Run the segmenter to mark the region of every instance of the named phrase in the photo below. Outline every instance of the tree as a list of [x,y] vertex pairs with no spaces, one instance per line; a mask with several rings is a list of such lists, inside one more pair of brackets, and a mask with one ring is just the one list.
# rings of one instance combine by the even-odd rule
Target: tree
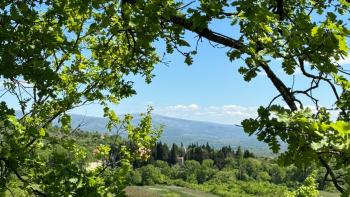
[[168,163],[173,165],[177,163],[177,158],[179,154],[179,150],[178,146],[174,143],[173,144],[169,154]]
[[161,160],[166,161],[168,161],[169,155],[170,150],[169,149],[168,145],[165,143],[164,143],[161,148],[161,155],[160,153],[161,157]]
[[186,153],[186,150],[182,142],[181,141],[180,150],[180,155],[181,157],[185,157]]
[[319,192],[317,189],[317,185],[315,180],[316,174],[315,172],[310,175],[310,176],[305,179],[304,184],[295,191],[293,192],[289,192],[285,195],[288,197],[317,197],[319,196]]
[[154,166],[160,169],[162,174],[168,176],[166,177],[171,177],[172,171],[172,169],[166,161],[158,160],[154,163]]
[[261,162],[259,160],[251,158],[247,158],[249,159],[244,159],[244,164],[245,170],[248,175],[249,176],[255,179],[259,178],[258,177],[258,175],[261,170]]
[[237,149],[236,153],[235,154],[236,163],[238,170],[238,179],[243,180],[241,179],[245,178],[245,170],[243,154],[241,147],[239,146]]
[[[109,108],[111,104],[116,104],[122,99],[135,94],[131,82],[124,77],[131,74],[138,74],[145,77],[146,82],[151,82],[153,65],[159,61],[154,48],[148,44],[155,40],[155,36],[139,36],[129,31],[127,19],[122,16],[120,2],[112,0],[92,1],[59,1],[49,0],[15,1],[5,0],[0,2],[0,78],[2,90],[0,97],[17,101],[17,106],[13,108],[13,102],[1,101],[0,106],[0,170],[0,196],[9,188],[12,182],[21,182],[18,189],[22,190],[26,195],[49,196],[96,196],[119,195],[122,191],[126,173],[130,167],[130,162],[135,158],[147,158],[149,148],[159,134],[152,126],[150,111],[146,114],[137,126],[131,124],[132,117],[128,115],[122,120]],[[121,159],[117,161],[119,167],[111,169],[109,165],[105,165],[92,171],[87,171],[86,150],[69,137],[75,130],[70,127],[71,119],[67,111],[89,103],[99,103],[104,109],[104,116],[109,119],[108,130],[118,127],[128,132],[128,136],[133,145],[132,149],[127,146],[120,146]],[[96,148],[96,159],[108,158],[110,149],[106,143]],[[60,126],[51,130],[52,120],[58,120]],[[42,153],[50,153],[50,159],[45,158]],[[51,151],[56,147],[60,147],[60,152]],[[20,113],[13,110],[20,109]]]
[[251,152],[248,151],[250,150],[245,150],[243,156],[245,158],[249,158],[250,157],[254,158],[254,154]]
[[206,159],[202,161],[202,163],[197,172],[197,182],[201,184],[209,180],[215,175],[216,171],[216,169],[214,167],[214,161],[210,159]]
[[[159,0],[146,1],[140,0],[123,6],[123,12],[129,23],[128,27],[136,35],[144,35],[148,38],[157,37],[165,41],[167,53],[179,52],[183,55],[186,63],[193,64],[192,56],[197,53],[199,42],[204,38],[211,42],[227,48],[227,55],[230,60],[243,59],[246,64],[238,69],[246,81],[252,81],[260,72],[264,72],[278,92],[267,106],[261,106],[258,110],[258,117],[244,120],[242,124],[245,131],[250,135],[256,134],[259,140],[266,142],[273,152],[279,152],[281,142],[287,143],[289,149],[280,156],[280,164],[285,165],[309,166],[312,162],[322,166],[326,169],[326,179],[330,178],[333,184],[343,194],[349,187],[345,182],[350,161],[348,136],[350,132],[350,90],[349,73],[343,65],[337,63],[348,56],[348,50],[347,38],[350,32],[346,23],[342,22],[349,16],[349,2],[344,0],[299,1],[291,0],[278,0],[196,1],[186,4],[185,1]],[[289,85],[277,73],[281,68],[292,80],[297,71],[304,80],[309,81],[310,87]],[[237,30],[235,35],[224,35],[212,25],[217,21],[227,24],[228,28]],[[184,35],[190,31],[198,36],[197,42],[186,41]],[[324,90],[327,96],[320,96],[312,93],[318,90]],[[344,173],[338,172],[337,168],[345,168]],[[278,63],[279,67],[271,66]],[[329,105],[329,99],[333,99]]]
[[142,182],[142,178],[141,173],[137,170],[132,170],[128,172],[126,176],[126,182],[130,185],[140,185]]
[[186,182],[197,183],[198,179],[197,178],[199,177],[197,177],[201,168],[201,164],[197,161],[193,160],[188,160],[186,161],[185,161],[182,174],[182,179],[186,181]]
[[144,166],[136,170],[139,171],[142,177],[142,181],[141,184],[143,185],[147,185],[160,184],[164,183],[165,179],[165,176],[161,173],[160,169],[155,167],[151,164],[146,165],[148,166]]
[[215,155],[214,162],[215,160],[215,164],[220,170],[225,167],[225,159],[226,159],[225,155],[222,150],[219,150]]
[[242,158],[243,158],[243,152],[241,147],[239,145],[236,151],[235,156],[237,159]]

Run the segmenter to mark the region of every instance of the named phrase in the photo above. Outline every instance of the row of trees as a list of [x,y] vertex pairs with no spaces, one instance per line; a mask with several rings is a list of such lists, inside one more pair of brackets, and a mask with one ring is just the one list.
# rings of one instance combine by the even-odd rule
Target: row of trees
[[165,161],[171,165],[175,165],[177,162],[177,157],[183,157],[184,160],[193,160],[197,161],[201,163],[204,161],[203,160],[209,159],[213,160],[215,165],[220,169],[224,168],[225,159],[230,158],[244,158],[255,157],[253,153],[248,150],[243,150],[239,145],[235,151],[231,146],[224,146],[220,149],[216,150],[207,143],[205,145],[191,144],[186,147],[182,144],[179,146],[173,142],[170,149],[166,143],[159,142],[158,141],[151,151],[149,160],[146,162],[134,161],[134,167],[139,167],[145,164],[153,163],[158,160]]
[[[226,158],[222,169],[218,168],[213,160],[209,159],[202,160],[202,163],[194,160],[186,160],[183,165],[169,165],[168,162],[160,160],[155,161],[151,164],[146,164],[139,168],[136,168],[127,175],[127,179],[130,185],[151,185],[156,184],[177,185],[190,188],[198,189],[217,194],[221,196],[234,196],[238,194],[241,196],[249,196],[253,195],[260,196],[283,196],[288,194],[287,190],[295,190],[305,181],[306,177],[310,176],[316,167],[312,167],[305,169],[300,169],[294,166],[284,168],[277,165],[274,160],[263,158],[240,158],[230,156]],[[326,187],[321,184],[323,178],[321,174],[316,175],[318,176],[313,175],[312,189],[307,189],[303,192],[314,192],[316,195],[310,195],[317,197],[318,192],[317,189],[333,189],[328,182]],[[305,182],[311,182],[310,178]],[[289,196],[303,196],[301,195],[291,195]]]

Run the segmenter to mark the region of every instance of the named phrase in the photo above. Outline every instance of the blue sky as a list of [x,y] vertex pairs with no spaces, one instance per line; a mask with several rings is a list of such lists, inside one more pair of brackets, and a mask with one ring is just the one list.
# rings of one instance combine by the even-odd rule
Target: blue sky
[[[153,106],[155,113],[168,116],[187,119],[207,121],[229,124],[238,124],[242,119],[255,116],[257,107],[261,105],[266,106],[273,97],[277,95],[277,91],[270,81],[263,73],[259,74],[256,78],[249,82],[244,81],[242,76],[238,72],[238,68],[245,64],[241,60],[230,62],[226,56],[227,48],[213,48],[207,40],[203,39],[199,46],[198,54],[194,58],[194,64],[188,67],[184,62],[183,56],[176,52],[171,55],[167,55],[165,61],[169,61],[168,65],[160,64],[155,66],[154,72],[155,76],[151,84],[146,84],[141,76],[131,76],[127,78],[135,82],[134,86],[138,95],[123,100],[118,106],[111,106],[118,114],[146,112],[147,106]],[[238,32],[238,28],[228,26],[230,21],[219,21],[211,25],[212,29],[221,33],[237,38]],[[93,116],[102,116],[102,108],[96,104],[92,104],[72,110],[71,113]],[[280,66],[281,62],[277,60],[272,62],[271,66],[279,77],[289,86],[293,83],[293,77],[285,75]],[[330,106],[333,100],[332,95],[328,94],[329,88],[324,84],[320,84],[324,87],[314,93],[322,98],[321,105]],[[295,74],[295,87],[307,87],[309,80],[304,79],[297,70]],[[7,101],[13,108],[18,108],[11,97],[5,96],[0,99]],[[185,38],[193,44],[196,41],[195,34],[187,33]],[[164,51],[164,46],[161,42],[154,44],[161,53]],[[350,58],[340,63],[348,65],[350,62]],[[305,100],[307,105],[312,102]]]
[[[203,39],[199,46],[198,54],[194,58],[194,62],[192,66],[187,66],[182,55],[176,52],[171,55],[167,55],[165,61],[169,61],[168,65],[161,64],[156,66],[154,72],[155,76],[151,84],[146,84],[141,77],[130,77],[135,83],[135,87],[137,95],[124,100],[117,106],[112,106],[118,114],[144,112],[149,105],[153,106],[155,113],[172,117],[196,120],[216,122],[226,124],[238,124],[243,119],[256,116],[256,111],[257,107],[262,105],[267,106],[270,100],[278,94],[275,88],[265,74],[261,73],[255,78],[249,82],[244,81],[242,76],[238,72],[238,68],[246,64],[241,60],[230,62],[226,54],[228,48],[214,48],[207,40]],[[211,24],[211,29],[237,39],[239,36],[239,28],[230,26],[230,21],[225,20],[223,21],[216,21]],[[326,84],[321,84],[322,88],[313,93],[321,98],[320,104],[324,106],[330,106],[334,100]],[[272,62],[270,66],[274,69],[275,73],[289,86],[293,83],[293,76],[289,76],[284,73],[281,67],[281,61],[277,60]],[[102,116],[102,110],[96,105],[85,107],[72,111],[76,113],[90,115]],[[310,81],[301,76],[300,71],[296,71],[295,76],[295,88],[302,88],[306,89],[309,85]],[[194,34],[187,32],[185,39],[194,46],[197,40]],[[156,46],[162,55],[165,47],[162,43],[157,43]],[[302,98],[306,105],[312,105],[310,100]],[[350,58],[340,62],[343,64],[350,64]],[[276,103],[283,103],[280,99]]]
[[[168,65],[161,64],[156,66],[154,72],[155,76],[151,84],[146,84],[142,77],[130,77],[134,82],[137,95],[121,101],[120,105],[111,107],[119,114],[145,112],[148,105],[153,106],[155,113],[172,117],[196,120],[216,122],[226,124],[236,124],[245,118],[256,116],[256,108],[261,105],[267,105],[273,97],[277,95],[277,91],[270,81],[263,73],[259,74],[256,78],[249,82],[244,81],[242,76],[238,73],[237,69],[245,63],[241,60],[230,62],[226,55],[227,48],[214,48],[204,39],[199,48],[198,54],[195,56],[193,65],[188,66],[183,62],[184,58],[180,54],[176,53],[166,56],[166,61],[170,61]],[[102,116],[102,109],[97,105],[92,105],[73,110],[72,112],[87,115]],[[285,75],[280,66],[281,61],[275,61],[271,64],[276,72],[287,85],[291,85],[294,77]],[[326,105],[330,105],[333,99],[327,93],[329,89],[324,83],[323,86],[317,93],[322,99],[321,104]],[[295,77],[295,87],[305,87],[309,85],[309,81],[303,78],[297,70]],[[186,37],[191,40],[195,40],[191,34]],[[156,46],[162,51],[162,44]],[[307,105],[312,102],[305,100]],[[347,60],[343,62],[348,64],[350,61]]]
[[[237,111],[237,116],[243,116],[247,118],[248,114],[240,115],[246,108],[250,108],[245,113],[251,114],[255,112],[257,106],[267,104],[272,97],[277,93],[265,76],[261,75],[249,83],[245,82],[237,70],[243,63],[242,61],[230,62],[226,55],[227,49],[219,48],[214,48],[204,39],[196,56],[195,56],[193,65],[187,66],[184,62],[184,57],[175,52],[174,54],[166,56],[167,65],[161,64],[156,66],[154,72],[155,76],[151,84],[146,84],[142,77],[130,77],[134,82],[137,95],[122,101],[119,106],[112,107],[120,114],[127,113],[144,112],[149,104],[154,107],[154,112],[163,115],[181,118],[226,123],[237,123],[234,112]],[[102,110],[96,105],[92,105],[72,111],[76,113],[91,115],[92,114],[102,116]],[[230,111],[231,115],[220,113],[224,108]],[[157,47],[161,48],[161,44]]]

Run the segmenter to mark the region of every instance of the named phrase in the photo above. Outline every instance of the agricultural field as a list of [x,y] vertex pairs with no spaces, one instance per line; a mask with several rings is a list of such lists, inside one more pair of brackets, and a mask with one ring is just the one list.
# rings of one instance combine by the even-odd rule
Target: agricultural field
[[128,197],[216,197],[216,195],[203,192],[196,190],[175,186],[170,186],[156,185],[154,186],[130,186],[125,189],[126,193]]

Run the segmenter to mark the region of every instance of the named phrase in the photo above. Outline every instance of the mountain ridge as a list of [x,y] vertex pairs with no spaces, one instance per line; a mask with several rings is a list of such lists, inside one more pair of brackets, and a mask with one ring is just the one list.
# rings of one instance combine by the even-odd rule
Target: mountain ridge
[[[190,120],[165,116],[158,114],[152,114],[152,121],[155,126],[164,125],[164,129],[159,141],[169,144],[175,143],[178,144],[182,143],[186,146],[192,143],[205,144],[207,142],[215,148],[219,148],[226,145],[229,145],[235,148],[239,146],[243,147],[244,149],[248,149],[262,155],[271,155],[271,152],[266,144],[259,141],[254,136],[250,136],[244,132],[242,128],[235,125],[222,124],[213,122]],[[109,133],[105,127],[107,120],[106,118],[96,117],[84,115],[70,114],[72,117],[72,128],[79,126],[81,130],[93,132],[96,131],[100,133]],[[133,124],[137,124],[142,117],[138,114],[132,114],[134,118],[133,120]]]
[[[236,148],[240,146],[262,156],[271,156],[273,155],[266,144],[257,140],[256,136],[250,136],[244,132],[242,128],[235,125],[224,124],[206,121],[190,120],[165,116],[158,114],[152,114],[152,122],[154,126],[164,125],[163,132],[159,140],[168,144],[169,146],[173,143],[179,144],[182,143],[186,146],[193,143],[204,144],[208,143],[215,148],[219,148],[230,145],[231,147]],[[72,128],[74,129],[78,128],[83,131],[89,132],[108,133],[110,132],[105,128],[108,121],[106,118],[71,113],[72,121]],[[142,115],[134,113],[133,116],[134,117],[133,122],[134,125],[138,124]],[[56,118],[52,124],[57,125],[59,124]],[[16,117],[21,117],[20,113],[16,110]],[[126,133],[122,131],[121,136],[126,138]],[[124,115],[118,115],[121,117]],[[116,130],[112,130],[114,133]],[[283,145],[281,149],[284,149]]]

